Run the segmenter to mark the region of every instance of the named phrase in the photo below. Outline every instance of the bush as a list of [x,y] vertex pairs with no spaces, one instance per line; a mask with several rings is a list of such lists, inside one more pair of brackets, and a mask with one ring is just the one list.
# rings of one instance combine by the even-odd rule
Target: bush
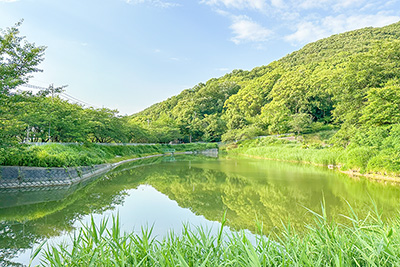
[[367,168],[368,171],[379,172],[385,172],[396,173],[400,172],[400,151],[398,151],[394,149],[387,149],[372,158],[371,158],[368,163]]
[[259,136],[264,134],[264,131],[263,131],[259,128],[252,126],[249,127],[241,129],[233,129],[228,131],[224,134],[223,134],[221,138],[223,142],[235,141],[249,139]]
[[175,145],[159,145],[161,144],[151,145],[123,146],[121,145],[108,146],[93,144],[86,144],[82,145],[78,144],[68,145],[63,145],[54,143],[41,146],[33,146],[19,145],[12,147],[6,147],[0,148],[0,165],[19,166],[54,167],[87,166],[105,163],[113,159],[117,156],[128,157],[132,157],[147,154],[162,154],[164,148],[172,148],[178,151],[188,151],[201,150],[218,147],[218,144],[200,143],[195,143]]

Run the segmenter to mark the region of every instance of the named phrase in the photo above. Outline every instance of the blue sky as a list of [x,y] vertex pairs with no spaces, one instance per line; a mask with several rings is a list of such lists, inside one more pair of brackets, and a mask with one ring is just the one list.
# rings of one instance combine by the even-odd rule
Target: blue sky
[[47,0],[0,0],[0,28],[5,29],[24,19],[20,32],[31,42],[47,46],[44,62],[39,66],[44,70],[30,80],[30,84],[46,87],[51,83],[57,85],[68,85],[65,92],[96,107],[107,107],[119,110],[122,115],[135,113],[208,79],[221,76],[235,69],[249,70],[255,67],[267,64],[299,49],[307,43],[338,33],[369,26],[379,27],[400,21],[400,0],[381,1],[377,0],[223,0],[73,0],[66,1]]

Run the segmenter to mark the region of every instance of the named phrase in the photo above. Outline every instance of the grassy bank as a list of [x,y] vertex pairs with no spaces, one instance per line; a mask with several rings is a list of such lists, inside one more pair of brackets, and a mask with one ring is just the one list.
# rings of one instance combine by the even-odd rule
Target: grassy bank
[[242,141],[234,144],[226,145],[225,150],[232,155],[245,155],[262,158],[286,161],[310,163],[325,165],[338,165],[338,160],[343,152],[341,149],[329,149],[305,148],[300,142],[285,140],[287,139],[280,139],[272,137],[266,137],[268,138]]
[[[396,177],[400,177],[400,148],[397,142],[393,138],[385,140],[381,146],[360,144],[351,144],[345,148],[336,146],[336,147],[327,146],[320,142],[307,142],[305,137],[302,142],[294,140],[282,139],[274,137],[268,137],[264,138],[243,141],[226,145],[223,149],[230,155],[244,155],[252,157],[277,160],[307,163],[326,166],[330,165],[338,167],[343,171],[347,171],[365,174],[389,176]],[[394,143],[390,145],[389,141]]]
[[106,229],[107,220],[102,221],[99,226],[93,222],[83,227],[72,236],[70,246],[63,245],[55,246],[44,246],[35,251],[32,256],[40,257],[42,266],[398,266],[400,262],[400,218],[388,223],[382,221],[377,211],[373,211],[367,218],[358,218],[350,208],[347,226],[328,221],[322,208],[322,215],[312,212],[314,217],[314,223],[308,226],[308,231],[300,236],[289,224],[284,232],[267,236],[263,235],[260,223],[257,224],[255,242],[251,242],[244,232],[229,234],[223,230],[224,218],[218,234],[213,235],[207,230],[201,227],[192,228],[186,225],[181,234],[171,233],[161,240],[153,238],[151,229],[142,229],[141,234],[125,233],[121,231],[118,218],[113,218],[113,225],[111,229]]
[[122,145],[108,146],[93,144],[77,144],[63,145],[55,143],[41,146],[15,145],[17,146],[0,147],[0,165],[9,166],[23,166],[46,167],[59,167],[82,166],[87,166],[105,163],[128,158],[139,157],[146,155],[157,154],[161,154],[167,149],[175,149],[175,151],[194,151],[212,148],[216,148],[217,144],[196,143],[173,145],[160,144],[152,145],[148,145],[126,146]]

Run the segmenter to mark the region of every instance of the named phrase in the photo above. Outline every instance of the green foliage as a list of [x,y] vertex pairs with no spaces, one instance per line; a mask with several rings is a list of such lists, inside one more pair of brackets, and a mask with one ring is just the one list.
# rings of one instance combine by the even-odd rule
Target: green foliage
[[29,92],[25,92],[18,94],[0,96],[0,100],[7,104],[2,107],[5,116],[12,115],[12,119],[0,118],[0,126],[2,126],[0,133],[0,137],[3,141],[3,143],[29,141],[36,142],[46,142],[50,140],[54,142],[96,142],[100,143],[129,142],[135,141],[148,142],[146,130],[136,125],[132,125],[125,119],[118,116],[117,111],[104,108],[100,109],[90,108],[86,109],[79,105],[70,103],[62,99],[57,96],[51,97],[46,94],[42,94],[34,95]]
[[0,30],[0,95],[4,94],[8,94],[10,90],[28,81],[29,74],[40,71],[37,67],[43,59],[45,47],[43,46],[35,46],[35,44],[27,42],[24,37],[19,36],[20,32],[18,28],[22,25],[22,20],[12,27],[5,30]]
[[370,214],[365,218],[359,218],[349,206],[348,224],[340,224],[327,218],[325,208],[322,204],[322,214],[309,210],[314,219],[314,223],[310,224],[307,233],[300,235],[290,223],[284,225],[285,230],[281,233],[264,236],[262,229],[262,224],[257,221],[255,240],[251,242],[249,236],[244,231],[229,233],[224,229],[225,215],[217,235],[213,235],[210,231],[202,227],[194,229],[185,224],[181,234],[170,233],[160,241],[152,236],[152,228],[142,228],[140,234],[121,232],[119,217],[114,217],[111,229],[107,228],[107,219],[103,219],[99,225],[95,224],[93,218],[89,224],[85,225],[72,236],[70,246],[64,244],[41,246],[34,252],[32,256],[42,255],[42,266],[80,266],[84,265],[107,266],[113,265],[120,266],[276,266],[396,266],[400,264],[399,252],[400,242],[400,220],[396,219],[389,223],[384,223],[375,205]]
[[373,88],[367,92],[365,107],[363,110],[363,114],[360,119],[361,123],[367,126],[378,126],[385,125],[396,124],[400,123],[400,82],[398,78],[389,80],[384,87],[378,88]]
[[262,135],[265,132],[259,128],[252,125],[252,126],[247,127],[242,129],[233,129],[228,131],[224,134],[222,136],[222,141],[227,142],[231,141],[235,141],[249,139]]
[[196,141],[219,141],[225,129],[225,122],[220,118],[223,111],[223,106],[226,100],[232,95],[236,94],[240,87],[236,82],[230,81],[220,81],[212,79],[205,84],[201,83],[193,88],[185,90],[179,95],[171,98],[161,103],[154,105],[140,113],[132,116],[130,122],[141,126],[159,134],[154,134],[158,137],[161,132],[156,129],[164,128],[162,132],[168,132],[168,128],[172,128],[175,134],[167,138],[162,138],[163,142],[181,140],[185,142]]
[[106,108],[98,109],[86,109],[85,111],[88,130],[87,134],[90,141],[101,143],[122,142],[129,142],[124,128],[123,121],[117,116],[118,112],[117,110],[111,110]]
[[237,148],[229,151],[229,154],[235,154],[251,156],[262,158],[289,161],[308,163],[322,165],[335,165],[339,164],[338,157],[339,159],[344,151],[340,149],[330,149],[319,146],[302,146],[302,144],[298,142],[289,140],[284,138],[282,139],[274,137],[267,137],[258,139],[239,142]]
[[0,165],[13,166],[55,167],[86,166],[104,163],[115,160],[116,156],[121,157],[133,157],[151,154],[163,154],[163,148],[173,148],[177,151],[197,151],[212,148],[216,148],[217,144],[195,143],[190,144],[170,145],[109,145],[110,146],[87,143],[82,145],[78,144],[65,145],[57,144],[51,144],[40,146],[36,146],[18,145],[6,147],[0,147]]
[[202,121],[204,129],[204,134],[202,139],[207,142],[220,141],[221,141],[221,137],[225,131],[226,130],[226,126],[223,120],[216,114],[211,114],[213,115],[205,115],[205,117]]
[[[217,79],[212,79],[165,101],[155,105],[131,117],[132,121],[145,124],[148,119],[155,124],[165,115],[176,122],[183,139],[204,140],[237,140],[251,138],[254,134],[248,134],[250,128],[271,134],[279,134],[293,131],[298,133],[316,131],[334,122],[340,130],[332,141],[337,145],[345,147],[349,144],[355,130],[361,127],[368,126],[390,125],[399,123],[399,86],[398,77],[400,77],[400,22],[381,28],[367,28],[332,36],[307,45],[304,48],[266,66],[258,67],[250,71],[236,70]],[[217,132],[207,129],[206,117],[212,115],[221,120],[222,130]]]
[[310,115],[303,113],[297,113],[291,116],[291,120],[289,123],[290,126],[292,131],[296,132],[298,135],[308,129],[311,125],[312,121]]
[[368,164],[369,160],[376,155],[377,151],[374,150],[369,147],[357,147],[353,148],[348,148],[347,147],[346,152],[343,156],[344,158],[339,161],[345,163],[343,167],[345,169],[360,169],[361,172],[365,172]]
[[347,147],[350,159],[346,166],[350,168],[356,166],[364,171],[386,173],[400,173],[400,167],[400,125],[396,123],[395,125],[370,128],[364,128],[357,131],[355,135],[351,139],[351,145]]
[[[65,87],[57,88],[49,87],[48,89],[41,91],[35,95],[30,92],[10,92],[16,87],[27,82],[30,77],[29,74],[40,71],[37,66],[44,58],[45,47],[26,42],[24,37],[19,37],[19,29],[21,22],[12,27],[0,31],[0,143],[8,144],[26,141],[41,142],[87,142],[110,143],[133,142],[168,142],[181,139],[179,128],[164,124],[154,129],[147,129],[137,123],[131,123],[128,119],[118,116],[118,111],[105,108],[98,109],[90,108],[86,109],[79,105],[70,103],[56,96]],[[221,89],[221,99],[225,98],[239,89],[236,85],[222,84]],[[220,100],[212,104],[213,108],[222,109],[224,100]]]
[[353,129],[351,136],[346,137],[350,145],[340,146],[331,146],[330,143],[341,134],[341,131],[329,130],[311,134],[304,135],[304,144],[296,141],[289,141],[290,137],[269,137],[237,142],[237,148],[229,150],[229,154],[240,154],[265,158],[289,161],[304,162],[315,164],[328,165],[338,165],[343,170],[354,170],[366,173],[376,173],[394,175],[400,174],[400,124],[371,128]]
[[8,84],[0,95],[0,139],[3,143],[20,142],[27,138],[34,141],[85,142],[106,142],[110,143],[141,142],[158,143],[204,141],[211,142],[240,140],[266,134],[279,134],[291,132],[302,133],[310,133],[330,128],[338,128],[337,134],[329,141],[336,146],[345,148],[357,139],[353,137],[364,128],[385,126],[389,127],[400,123],[400,87],[399,83],[400,71],[400,22],[381,28],[366,28],[332,36],[307,45],[303,48],[285,57],[266,66],[257,67],[250,71],[236,70],[219,78],[214,78],[183,91],[178,95],[168,99],[132,116],[120,117],[117,111],[108,109],[85,109],[78,105],[71,104],[56,97],[49,97],[48,93],[44,92],[35,96],[29,93],[22,93],[11,95],[4,93],[7,89],[27,81],[27,74],[38,71],[35,66],[42,60],[43,47],[37,48],[30,44],[20,45],[23,38],[17,37],[19,23],[13,28],[3,31],[2,40],[1,60],[8,62],[5,55],[13,49],[21,55],[28,53],[32,64],[25,68],[26,72],[15,79],[13,75],[18,66],[13,64],[3,65],[12,72],[2,71],[7,76],[1,81],[16,81],[16,85]]
[[[41,71],[37,67],[43,59],[45,47],[41,46],[35,46],[35,44],[27,42],[24,37],[19,36],[20,32],[18,28],[21,26],[22,21],[17,23],[12,27],[5,30],[0,29],[0,143],[8,142],[10,137],[16,135],[24,126],[23,122],[17,119],[14,112],[10,112],[13,108],[13,104],[8,101],[11,90],[20,85],[26,83],[29,77],[29,74]],[[22,109],[17,112],[21,113]]]

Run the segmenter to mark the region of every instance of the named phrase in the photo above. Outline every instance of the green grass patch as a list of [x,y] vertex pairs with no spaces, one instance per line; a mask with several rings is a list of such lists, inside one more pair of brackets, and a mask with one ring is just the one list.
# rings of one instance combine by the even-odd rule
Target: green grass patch
[[302,143],[295,141],[290,141],[286,139],[280,139],[272,137],[267,137],[267,138],[251,140],[240,142],[232,149],[228,150],[229,154],[245,155],[269,159],[273,159],[287,161],[305,162],[310,163],[324,165],[334,165],[338,164],[338,159],[344,151],[340,149],[329,149],[318,146],[318,148],[314,148],[308,146],[304,146]]
[[173,145],[155,144],[157,145],[139,145],[135,146],[129,145],[113,145],[109,146],[94,144],[77,144],[63,145],[54,143],[41,146],[35,146],[19,145],[0,148],[0,165],[9,166],[23,166],[46,167],[60,167],[83,166],[88,166],[110,162],[115,162],[124,159],[136,157],[140,157],[145,155],[162,154],[165,148],[172,148],[178,151],[192,151],[201,150],[218,147],[215,143],[197,143]]

